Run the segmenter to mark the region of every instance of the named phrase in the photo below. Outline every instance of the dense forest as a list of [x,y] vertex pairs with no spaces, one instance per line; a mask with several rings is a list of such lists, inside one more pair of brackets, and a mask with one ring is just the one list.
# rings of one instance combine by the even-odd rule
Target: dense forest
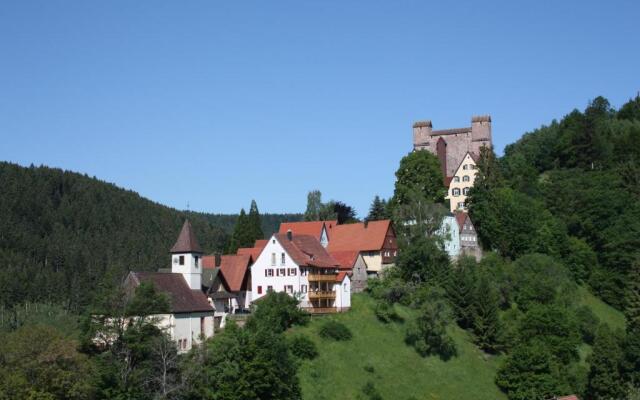
[[[46,167],[23,167],[3,161],[0,165],[0,259],[0,303],[4,316],[18,304],[29,302],[62,304],[69,311],[80,312],[91,302],[95,289],[108,277],[118,280],[129,270],[154,270],[167,266],[168,250],[174,242],[185,218],[190,219],[205,253],[222,252],[227,248],[231,233],[238,215],[208,214],[175,210],[143,198],[136,193],[85,175]],[[301,220],[302,214],[262,214],[262,231],[268,235],[277,229],[281,220]]]

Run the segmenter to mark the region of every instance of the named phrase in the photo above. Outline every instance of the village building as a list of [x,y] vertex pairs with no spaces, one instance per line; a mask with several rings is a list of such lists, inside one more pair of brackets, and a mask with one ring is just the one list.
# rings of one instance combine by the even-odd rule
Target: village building
[[461,211],[456,211],[455,214],[459,229],[460,245],[460,254],[462,255],[474,257],[478,262],[482,257],[482,249],[479,243],[477,233],[468,213]]
[[131,297],[138,286],[143,283],[151,283],[158,292],[167,294],[170,305],[169,313],[152,316],[158,321],[158,327],[165,329],[172,339],[176,341],[180,352],[186,352],[195,344],[214,335],[214,308],[202,290],[202,250],[193,232],[191,224],[186,220],[176,242],[170,251],[171,255],[171,272],[130,272],[124,282],[125,290]]
[[344,271],[351,272],[351,289],[352,293],[358,293],[363,291],[366,289],[368,276],[367,271],[367,265],[361,253],[356,250],[346,250],[342,251],[338,251],[330,252],[330,255],[339,263],[340,271]]
[[251,267],[251,282],[252,302],[257,301],[271,291],[285,292],[298,300],[301,308],[311,313],[331,313],[345,311],[350,308],[351,290],[350,271],[340,271],[340,265],[327,251],[322,245],[316,236],[296,234],[290,230],[285,233],[277,233],[272,236]]
[[394,265],[398,253],[398,249],[395,231],[390,220],[379,220],[359,223],[343,224],[334,226],[330,232],[329,243],[327,249],[332,253],[343,251],[357,251],[361,254],[366,265],[368,275],[378,276],[384,269]]
[[471,126],[469,127],[439,130],[433,130],[431,121],[422,121],[414,123],[413,128],[413,146],[414,150],[426,150],[437,156],[440,161],[444,177],[452,177],[461,163],[467,153],[479,155],[480,150],[483,146],[492,147],[491,117],[488,115],[483,116],[473,116],[471,120]]
[[467,206],[466,201],[470,191],[474,184],[476,177],[476,168],[477,156],[473,153],[467,152],[456,169],[453,175],[446,178],[445,180],[445,184],[448,188],[447,195],[445,199],[449,200],[450,211],[453,212],[457,210],[467,210]]
[[203,257],[203,284],[207,297],[212,300],[216,311],[215,316],[216,327],[224,327],[227,314],[234,314],[247,313],[251,302],[251,276],[250,272],[251,260],[251,255],[244,255],[224,255],[220,256],[214,255]]

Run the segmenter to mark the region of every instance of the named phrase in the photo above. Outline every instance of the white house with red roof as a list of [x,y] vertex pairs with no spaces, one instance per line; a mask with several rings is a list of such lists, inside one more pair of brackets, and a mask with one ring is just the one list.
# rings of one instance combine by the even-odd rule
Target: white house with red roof
[[251,267],[251,282],[252,302],[258,300],[271,291],[284,292],[298,299],[301,307],[311,313],[330,313],[344,311],[350,309],[351,293],[350,271],[341,271],[339,262],[334,259],[323,246],[315,235],[297,234],[290,230],[285,233],[275,233],[268,241]]
[[250,268],[252,261],[251,255],[246,254],[242,255],[211,255],[203,257],[203,284],[207,297],[212,300],[215,308],[216,323],[216,327],[224,327],[227,314],[235,314],[247,312],[251,301],[251,279]]
[[339,224],[337,220],[329,220],[327,221],[312,221],[290,222],[282,222],[279,229],[279,233],[286,233],[291,230],[294,234],[307,235],[312,236],[319,240],[323,247],[327,247],[330,240],[330,231]]

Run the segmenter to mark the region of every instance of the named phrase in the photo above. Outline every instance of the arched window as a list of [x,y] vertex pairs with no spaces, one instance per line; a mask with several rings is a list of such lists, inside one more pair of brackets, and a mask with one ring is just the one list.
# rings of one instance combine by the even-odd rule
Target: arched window
[[460,194],[460,189],[458,188],[456,188],[452,190],[453,197],[454,196],[459,196]]
[[469,189],[468,187],[463,189],[463,193],[465,196],[469,194]]
[[456,176],[453,178],[453,182],[460,182],[460,178],[457,176]]
[[463,177],[463,182],[468,182],[470,181],[470,177],[466,175],[464,176]]

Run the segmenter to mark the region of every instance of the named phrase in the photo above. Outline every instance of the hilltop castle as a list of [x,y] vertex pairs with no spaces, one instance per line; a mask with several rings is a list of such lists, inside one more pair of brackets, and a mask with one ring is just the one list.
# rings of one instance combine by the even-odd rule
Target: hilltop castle
[[466,154],[470,153],[476,156],[480,154],[480,148],[483,146],[492,147],[491,118],[488,114],[484,116],[472,116],[470,127],[439,130],[433,130],[431,121],[420,121],[413,124],[413,144],[414,150],[428,150],[439,158],[443,173],[445,178],[454,176],[461,163],[464,159]]

